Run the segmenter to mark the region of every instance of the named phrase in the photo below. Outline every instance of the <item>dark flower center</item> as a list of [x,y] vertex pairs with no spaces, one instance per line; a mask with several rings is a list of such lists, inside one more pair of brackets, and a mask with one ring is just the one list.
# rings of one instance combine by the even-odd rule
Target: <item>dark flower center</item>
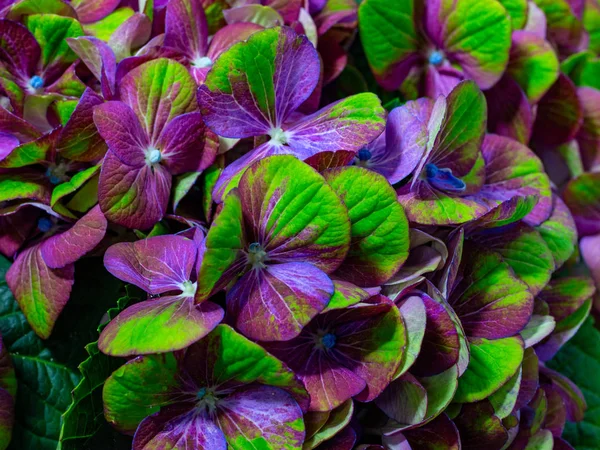
[[50,218],[44,217],[43,217],[38,220],[37,226],[40,231],[44,233],[48,232],[52,227],[53,223]]
[[450,192],[463,192],[466,188],[465,182],[452,174],[452,170],[448,168],[438,168],[434,163],[430,163],[425,166],[425,170],[427,181],[433,186],[443,191]]
[[364,149],[359,150],[357,155],[359,160],[362,161],[369,161],[372,157],[372,155],[370,151],[366,149],[362,148]]
[[213,390],[203,387],[197,391],[196,396],[196,407],[201,410],[205,410],[209,413],[215,412],[216,408],[218,399],[217,399]]
[[429,63],[435,66],[439,66],[440,65],[444,62],[444,57],[445,59],[444,53],[440,50],[433,50],[429,55]]
[[261,269],[266,267],[265,263],[264,263],[267,259],[267,254],[262,247],[258,242],[254,242],[249,245],[247,254],[247,258],[248,262],[252,267],[254,269],[260,268]]
[[45,174],[51,184],[56,185],[68,180],[68,178],[66,174],[69,168],[68,164],[62,162],[58,164],[51,164],[47,169]]
[[335,346],[336,342],[336,337],[335,335],[331,333],[327,333],[321,338],[321,342],[324,348],[329,349],[333,348]]

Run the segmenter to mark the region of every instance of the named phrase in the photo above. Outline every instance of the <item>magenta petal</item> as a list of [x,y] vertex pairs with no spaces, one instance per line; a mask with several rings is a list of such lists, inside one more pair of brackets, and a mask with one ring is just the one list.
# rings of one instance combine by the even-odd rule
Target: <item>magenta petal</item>
[[96,206],[74,224],[74,226],[65,232],[52,236],[40,246],[41,255],[48,267],[53,268],[61,268],[73,263],[95,248],[104,237],[107,227],[107,223],[106,219],[102,213],[99,206]]
[[146,229],[151,227],[163,217],[167,209],[171,187],[171,175],[160,165],[156,165],[152,168],[145,164],[140,169],[122,163],[110,150],[106,155],[103,162],[99,180],[98,193],[100,206],[107,219],[129,228]]
[[457,328],[449,314],[443,306],[424,293],[419,296],[425,306],[427,315],[426,326],[420,353],[410,372],[419,376],[430,376],[438,374],[448,369],[458,361],[460,348],[460,343]]
[[75,161],[91,162],[100,159],[106,152],[107,148],[107,144],[98,132],[93,119],[93,112],[95,107],[103,103],[103,99],[90,88],[86,88],[70,118],[60,133],[59,140],[56,148],[59,154],[65,158]]
[[205,153],[205,127],[200,113],[188,113],[176,117],[167,124],[160,136],[157,146],[161,152],[164,163],[172,174],[178,174],[198,170],[202,170],[211,165],[214,160],[215,154],[209,151]]
[[72,50],[79,56],[81,60],[88,68],[97,80],[101,82],[103,94],[106,99],[110,99],[115,93],[116,59],[113,51],[108,44],[101,40],[94,37],[83,36],[78,38],[69,38],[67,41]]
[[536,144],[553,147],[567,143],[576,136],[583,122],[583,111],[579,101],[575,84],[565,74],[560,74],[557,80],[550,88],[541,99],[537,105],[537,109],[535,123],[533,130],[532,141]]
[[263,448],[283,449],[287,448],[292,449],[301,448],[305,436],[304,427],[299,428],[297,422],[302,420],[302,410],[292,396],[282,389],[271,386],[255,385],[250,385],[239,389],[224,399],[217,407],[216,419],[228,442],[232,443],[231,448],[235,448],[233,443],[240,448],[258,448],[252,443],[255,438],[267,443],[261,444]]
[[124,163],[131,166],[139,167],[145,164],[145,151],[149,149],[150,145],[148,139],[133,110],[124,103],[116,101],[112,101],[101,104],[95,107],[93,115],[95,124],[100,134],[106,141],[110,150]]
[[35,127],[25,120],[10,112],[5,108],[0,106],[0,132],[11,134],[17,137],[23,142],[34,140],[42,136],[42,133],[35,128]]
[[262,270],[252,270],[242,277],[230,291],[227,296],[227,312],[234,318],[237,328],[245,335],[253,340],[270,341],[288,340],[297,336],[308,322],[326,307],[334,291],[334,284],[324,272],[308,263],[287,263],[271,265]]
[[600,234],[592,236],[587,236],[581,239],[580,244],[580,250],[583,258],[586,264],[589,268],[592,276],[597,286],[600,286]]
[[[404,431],[403,433],[411,446],[412,449],[427,450],[439,449],[456,450],[461,450],[461,445],[460,436],[455,424],[451,421],[445,413],[442,414],[429,423],[414,429]],[[399,450],[405,450],[405,447],[400,447]]]
[[[362,392],[366,386],[366,382],[351,370],[333,359],[328,355],[321,351],[314,351],[306,361],[305,367],[295,370],[297,374],[304,384],[310,395],[310,400],[309,411],[330,411],[343,403],[347,400]],[[295,351],[292,347],[291,352]]]
[[4,19],[0,21],[0,53],[2,57],[3,66],[15,76],[27,81],[29,77],[33,76],[38,68],[38,64],[41,54],[40,47],[35,38],[26,27],[16,22]]
[[69,265],[60,269],[52,269],[47,266],[42,257],[39,244],[21,252],[6,274],[6,281],[22,311],[36,334],[45,339],[49,337],[58,317],[68,301],[74,280],[74,265]]
[[203,57],[207,54],[208,40],[208,26],[203,6],[202,0],[172,0],[168,2],[166,9],[165,32],[164,45],[178,50],[183,53],[192,61],[198,58]]
[[119,4],[121,0],[82,0],[77,2],[73,2],[73,5],[77,13],[77,17],[82,24],[92,23],[100,20],[109,15]]
[[247,40],[250,36],[256,32],[264,29],[262,26],[248,22],[243,23],[236,23],[225,26],[215,33],[211,40],[207,55],[213,62],[225,51],[235,44],[239,42]]
[[347,425],[333,437],[327,440],[318,446],[315,450],[351,450],[353,449],[357,439],[357,435],[353,428],[349,425]]
[[508,137],[526,145],[528,143],[531,136],[534,118],[533,110],[524,92],[516,82],[508,76],[504,76],[495,86],[485,92],[488,108],[488,128],[489,132]]
[[155,295],[174,290],[181,290],[184,282],[189,281],[195,261],[197,249],[194,241],[178,235],[166,235],[152,237],[131,243],[126,242],[114,244],[105,252],[104,263],[108,271],[116,277],[126,282],[134,284],[149,293]]
[[227,443],[223,433],[211,418],[204,414],[198,414],[194,409],[194,405],[179,404],[163,408],[159,412],[149,416],[141,422],[135,433],[132,450],[170,449],[209,450],[227,450]]

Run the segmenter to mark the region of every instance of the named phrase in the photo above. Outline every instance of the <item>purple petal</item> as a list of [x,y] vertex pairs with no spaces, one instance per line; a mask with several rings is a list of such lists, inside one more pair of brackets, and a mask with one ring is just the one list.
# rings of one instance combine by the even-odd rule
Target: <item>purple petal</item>
[[149,293],[155,295],[174,290],[181,290],[184,283],[189,281],[196,258],[197,249],[194,241],[177,235],[166,235],[152,237],[131,243],[126,242],[114,244],[105,252],[104,263],[107,270],[116,277],[126,282],[134,284]]
[[202,170],[211,165],[214,160],[215,154],[209,146],[205,153],[205,127],[200,113],[188,113],[176,117],[167,124],[160,136],[157,146],[162,153],[162,157],[166,166],[172,174],[178,174],[195,170]]
[[164,46],[173,47],[186,55],[190,61],[206,56],[208,47],[208,25],[201,0],[173,0],[167,3],[166,13]]
[[157,58],[144,63],[127,73],[120,82],[119,87],[122,101],[132,109],[151,143],[156,143],[169,121],[180,115],[197,111],[198,107],[196,100],[196,84],[186,67],[174,60],[166,58]]
[[428,136],[428,125],[434,103],[429,99],[423,99],[408,102],[402,106],[393,110],[388,116],[385,134],[385,144],[384,151],[370,151],[373,155],[371,169],[377,171],[383,175],[393,184],[397,183],[412,173],[419,163],[425,152]]
[[252,270],[242,277],[230,291],[227,296],[227,310],[234,320],[237,328],[245,335],[253,340],[270,341],[288,340],[297,336],[311,319],[326,307],[334,291],[333,283],[325,273],[310,264],[304,263],[273,264],[262,270]]
[[528,148],[511,139],[494,135],[487,135],[482,145],[482,152],[486,165],[486,182],[478,195],[480,199],[503,201],[508,200],[516,196],[525,196],[534,195],[540,197],[537,204],[525,220],[530,225],[538,225],[547,219],[551,214],[553,205],[549,180],[544,171],[543,165],[537,156]]
[[146,229],[151,227],[163,217],[166,211],[169,199],[171,186],[171,175],[160,165],[149,166],[145,164],[139,169],[122,163],[110,150],[106,155],[103,162],[99,180],[98,193],[100,206],[107,219],[129,228]]
[[151,20],[145,15],[141,13],[136,13],[120,25],[110,37],[108,44],[114,51],[117,61],[120,61],[132,55],[132,49],[140,47],[148,41],[151,33]]
[[[198,99],[205,123],[216,133],[223,137],[240,138],[267,134],[271,129],[280,128],[282,123],[310,96],[319,79],[319,65],[318,54],[306,37],[297,36],[290,28],[283,27],[270,29],[253,34],[247,41],[236,44],[220,57],[207,77],[206,82],[198,91]],[[248,63],[243,55],[255,53],[265,45],[271,46],[270,54],[262,56],[272,77],[263,78],[264,74],[250,78],[234,75],[243,71],[257,69],[247,67]],[[217,77],[227,77],[228,92],[224,92],[216,85]],[[259,101],[254,94],[258,89],[265,90],[266,99]],[[228,121],[223,121],[221,117],[228,117]],[[302,71],[294,70],[302,66]]]
[[257,438],[263,447],[278,449],[300,449],[305,436],[304,425],[302,421],[302,411],[292,396],[283,390],[272,386],[250,385],[235,391],[219,404],[216,419],[228,442],[244,448],[254,447],[253,441]]
[[213,420],[204,414],[199,414],[194,411],[193,405],[178,404],[173,406],[162,408],[159,412],[149,416],[141,422],[135,433],[132,450],[169,449],[183,448],[193,450],[227,450],[227,444],[224,434]]
[[0,106],[0,132],[11,134],[17,137],[23,142],[27,142],[41,137],[42,133],[39,131],[25,120],[19,117]]
[[492,133],[511,138],[526,145],[529,141],[531,136],[534,119],[532,108],[525,94],[518,84],[510,77],[504,76],[495,86],[485,92],[488,108],[488,130]]
[[426,294],[421,294],[420,297],[425,306],[427,315],[426,327],[420,354],[410,372],[419,376],[430,376],[438,374],[448,369],[453,365],[457,363],[459,356],[460,344],[458,332],[455,324],[443,305],[438,303]]
[[11,134],[0,132],[0,161],[4,160],[16,147],[20,145],[19,139]]
[[425,94],[429,97],[434,99],[440,96],[448,96],[453,89],[462,81],[466,79],[465,75],[452,67],[441,67],[439,68],[430,66],[426,68],[425,79]]
[[352,450],[357,439],[356,431],[349,425],[345,427],[334,436],[330,439],[327,440],[318,446],[315,450]]
[[116,101],[110,101],[102,104],[94,108],[94,122],[100,134],[106,141],[109,148],[117,158],[125,164],[138,168],[144,165],[146,157],[145,151],[149,149],[150,145],[147,136],[144,131],[132,109],[124,103]]
[[96,206],[74,224],[74,226],[65,232],[55,235],[43,242],[40,248],[41,255],[47,265],[52,269],[61,268],[73,263],[95,248],[105,236],[107,225],[106,219],[100,210],[100,206]]
[[39,244],[21,252],[6,274],[6,281],[22,311],[36,334],[45,339],[49,337],[57,319],[69,299],[74,279],[74,265],[69,265],[60,269],[52,269],[47,266],[42,257]]
[[375,399],[375,403],[389,418],[393,419],[398,423],[400,427],[405,427],[419,424],[425,419],[427,407],[427,392],[415,377],[409,374],[405,375],[391,383],[379,397]]
[[329,151],[344,150],[355,151],[366,145],[382,133],[384,126],[383,120],[385,112],[379,105],[379,100],[372,94],[357,94],[329,105],[310,115],[299,120],[286,130],[288,138],[288,144],[301,158],[305,158],[321,151]]

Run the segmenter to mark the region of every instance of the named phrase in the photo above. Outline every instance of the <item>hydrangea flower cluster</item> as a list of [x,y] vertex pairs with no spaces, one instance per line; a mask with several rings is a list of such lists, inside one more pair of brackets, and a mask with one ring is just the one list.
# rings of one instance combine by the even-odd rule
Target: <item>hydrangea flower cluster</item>
[[[556,369],[553,359],[599,309],[600,265],[600,4],[595,0],[181,0],[138,2],[124,0],[7,0],[0,8],[0,293],[0,449],[297,450],[572,449],[579,445],[562,432],[585,419],[586,399],[577,385]],[[95,311],[105,287],[109,295],[109,313]],[[97,277],[106,285],[97,291],[86,280]],[[599,385],[584,388],[600,399]]]

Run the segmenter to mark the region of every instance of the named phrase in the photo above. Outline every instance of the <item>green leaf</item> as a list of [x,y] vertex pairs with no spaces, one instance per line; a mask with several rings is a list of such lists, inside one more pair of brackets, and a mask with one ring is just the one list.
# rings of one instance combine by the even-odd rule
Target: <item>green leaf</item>
[[470,403],[485,399],[505,385],[517,371],[522,363],[524,351],[522,338],[518,337],[510,337],[502,339],[490,340],[482,338],[470,339],[471,358],[467,369],[460,378],[454,401],[462,403]]
[[351,245],[347,256],[337,272],[340,276],[362,286],[380,285],[388,280],[397,272],[408,257],[409,241],[408,220],[394,190],[384,177],[372,171],[358,167],[346,167],[326,171],[324,175],[329,184],[347,207],[351,225]]
[[70,402],[70,393],[79,380],[78,375],[65,366],[55,361],[52,353],[30,328],[24,316],[19,309],[4,279],[10,263],[0,256],[0,332],[10,352],[17,378],[18,388],[16,403],[16,418],[10,450],[34,449],[39,450],[56,450],[60,431],[61,415],[67,408]]
[[600,370],[600,331],[594,327],[593,318],[588,318],[579,331],[556,355],[547,365],[565,375],[579,387],[584,395],[588,408],[582,422],[576,423],[567,422],[563,437],[578,450],[596,450],[600,439],[600,378],[598,374]]
[[0,202],[19,199],[31,199],[45,201],[50,200],[50,191],[47,183],[43,182],[42,177],[34,174],[26,174],[11,173],[0,175]]
[[77,37],[84,35],[82,27],[75,19],[68,17],[64,17],[52,14],[36,14],[27,17],[26,22],[27,27],[39,43],[42,52],[41,57],[42,63],[44,67],[55,64],[67,64],[77,60],[77,55],[70,49],[66,39]]
[[[96,341],[85,346],[88,356],[79,366],[82,378],[72,393],[72,400],[68,409],[63,416],[60,438],[61,445],[59,450],[80,450],[84,448],[110,448],[109,439],[128,441],[112,428],[104,418],[102,396],[102,389],[106,380],[110,375],[124,363],[123,359],[110,357],[100,352]],[[117,306],[108,310],[108,320],[111,320],[137,299],[132,298],[129,293],[118,300]],[[107,321],[98,327],[97,332],[101,332],[108,322]]]

